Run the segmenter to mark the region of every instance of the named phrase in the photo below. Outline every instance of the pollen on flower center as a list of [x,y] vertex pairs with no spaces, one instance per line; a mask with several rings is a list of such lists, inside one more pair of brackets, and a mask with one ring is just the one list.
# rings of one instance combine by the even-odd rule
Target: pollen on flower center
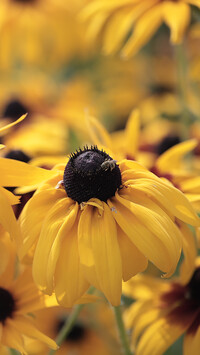
[[7,290],[3,288],[0,288],[0,322],[4,322],[8,317],[12,317],[13,312],[15,308],[15,302],[13,297],[11,293]]
[[76,151],[78,152],[72,154],[65,168],[63,182],[64,180],[64,186],[68,196],[79,203],[85,202],[92,198],[97,198],[103,201],[107,201],[107,199],[115,195],[115,193],[121,184],[121,173],[119,168],[116,163],[108,154],[103,151],[98,150],[97,147],[93,147],[89,148],[87,147],[82,150]]

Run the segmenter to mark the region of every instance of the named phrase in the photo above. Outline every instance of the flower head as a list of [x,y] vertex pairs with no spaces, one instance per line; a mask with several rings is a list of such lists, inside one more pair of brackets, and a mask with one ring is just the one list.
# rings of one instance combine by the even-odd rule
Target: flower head
[[142,354],[147,355],[151,354],[160,355],[164,353],[181,335],[185,333],[184,342],[184,354],[199,354],[200,324],[200,268],[198,263],[196,267],[187,283],[182,283],[180,279],[168,282],[155,279],[149,276],[141,275],[130,281],[129,289],[124,289],[125,293],[132,294],[137,301],[126,311],[125,318],[128,328],[134,328],[132,339],[133,344],[136,348],[136,355]]
[[14,278],[15,268],[15,258],[16,256],[13,244],[10,248],[10,257],[6,268],[0,277],[0,318],[1,340],[1,346],[4,346],[18,350],[23,354],[27,354],[26,343],[27,339],[36,339],[40,342],[43,342],[50,347],[54,349],[57,349],[55,342],[39,331],[34,325],[33,318],[29,314],[35,311],[50,306],[55,306],[56,304],[54,297],[47,299],[48,298],[39,291],[32,280],[30,267],[23,270],[16,279]]
[[90,284],[101,290],[112,304],[116,305],[120,304],[122,278],[127,280],[147,267],[148,259],[152,262],[166,274],[171,275],[175,269],[180,256],[182,245],[182,236],[174,218],[193,225],[199,225],[199,221],[188,201],[180,191],[160,179],[136,162],[125,160],[117,162],[110,156],[96,147],[87,147],[71,155],[66,166],[62,164],[57,166],[53,169],[55,176],[45,181],[39,187],[33,196],[26,205],[20,217],[20,222],[23,238],[20,243],[19,254],[22,260],[28,253],[33,259],[33,277],[40,289],[50,295],[54,290],[58,300],[64,306],[70,306],[85,293]]
[[190,4],[193,4],[199,7],[199,2],[190,0],[170,0],[166,1],[160,0],[153,0],[149,1],[143,0],[129,0],[125,1],[121,0],[113,2],[109,2],[100,0],[90,1],[90,2],[83,10],[81,14],[81,18],[88,22],[88,37],[94,39],[102,33],[103,35],[103,48],[105,53],[108,54],[112,53],[123,47],[122,54],[125,57],[135,54],[142,46],[148,42],[161,25],[163,22],[170,28],[171,36],[171,42],[175,44],[180,43],[189,24],[191,13]]

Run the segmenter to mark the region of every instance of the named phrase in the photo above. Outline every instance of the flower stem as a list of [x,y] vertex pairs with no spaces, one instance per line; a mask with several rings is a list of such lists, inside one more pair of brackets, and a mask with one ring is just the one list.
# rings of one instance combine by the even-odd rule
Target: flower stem
[[[66,321],[58,335],[55,341],[59,347],[63,342],[67,336],[70,332],[74,325],[81,311],[85,305],[86,304],[78,304],[80,305],[76,305],[69,316],[66,320]],[[90,287],[88,294],[92,294],[94,291],[94,287]],[[50,350],[49,355],[53,355],[56,351],[57,350]]]
[[121,310],[121,306],[116,306],[118,307],[113,307],[114,312],[115,316],[116,322],[118,329],[120,339],[123,353],[125,355],[132,355],[132,353],[130,349],[128,338],[125,328],[122,316]]

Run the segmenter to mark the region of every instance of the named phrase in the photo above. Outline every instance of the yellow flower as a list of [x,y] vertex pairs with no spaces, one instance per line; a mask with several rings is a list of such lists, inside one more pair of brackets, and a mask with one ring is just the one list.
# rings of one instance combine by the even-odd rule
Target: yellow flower
[[134,161],[122,160],[117,163],[108,154],[93,147],[87,147],[70,155],[68,163],[55,167],[54,172],[56,176],[44,182],[25,206],[20,217],[20,223],[23,237],[19,251],[21,260],[28,253],[33,254],[33,278],[43,292],[51,295],[54,290],[59,303],[65,306],[70,306],[85,293],[90,284],[102,291],[110,302],[114,305],[120,305],[122,278],[126,280],[145,269],[149,260],[169,276],[174,272],[181,253],[182,243],[182,236],[174,220],[176,218],[193,225],[199,225],[199,221],[188,201],[180,191],[163,181]]
[[[120,351],[118,343],[115,322],[112,310],[108,305],[103,302],[90,305],[82,311],[68,335],[65,338],[62,344],[56,354],[61,355],[79,354],[84,355],[92,354],[99,355],[119,355]],[[55,340],[64,323],[67,319],[70,313],[70,311],[60,307],[53,307],[41,310],[35,313],[37,327],[51,338]],[[47,346],[36,341],[30,341],[28,347],[28,351],[29,355],[44,355],[48,354]]]
[[186,283],[182,283],[179,279],[168,282],[159,280],[146,275],[139,275],[130,281],[127,289],[125,284],[124,292],[128,295],[136,299],[136,300],[126,312],[125,317],[126,324],[128,328],[133,328],[132,342],[136,355],[162,355],[180,336],[184,334],[183,351],[185,355],[193,354],[198,355],[200,343],[200,305],[199,301],[200,297],[200,265],[198,260],[195,270]]
[[[151,153],[151,146],[147,140],[146,146],[143,132],[140,128],[140,114],[139,110],[133,110],[130,115],[124,130],[115,132],[109,134],[99,121],[92,117],[91,116],[87,117],[87,126],[92,142],[97,142],[99,146],[104,147],[114,153],[115,159],[136,159],[150,170],[156,175],[161,178],[169,181],[177,188],[181,190],[193,205],[193,206],[198,212],[200,208],[200,186],[199,169],[196,168],[197,163],[195,158],[192,154],[194,149],[198,146],[198,139],[193,139],[177,144],[179,142],[179,138],[176,134],[167,136],[158,144],[153,147],[154,153]],[[155,126],[152,126],[149,132],[149,136],[159,137],[162,126],[162,121],[159,126],[156,123],[157,131],[155,131]],[[170,123],[166,122],[163,128],[164,132],[169,132]],[[186,159],[188,154],[191,154],[190,159]],[[174,124],[174,129],[177,128]],[[157,149],[157,155],[155,154]]]
[[65,63],[77,54],[84,53],[85,49],[83,42],[81,40],[83,37],[80,27],[83,27],[75,20],[75,16],[68,9],[66,2],[62,0],[49,0],[48,2],[43,0],[2,0],[0,4],[1,22],[0,20],[1,40],[0,46],[2,54],[0,60],[0,65],[4,70],[9,69],[12,65],[17,63],[28,64],[38,63],[46,68],[52,65],[56,66],[61,63]]
[[[128,0],[124,1],[122,0],[112,1],[96,0],[91,2],[82,11],[81,18],[89,22],[88,27],[88,38],[93,40],[102,34],[103,40],[103,49],[106,54],[110,54],[118,50],[123,46],[121,54],[125,57],[133,55],[144,45],[148,42],[161,25],[163,22],[169,27],[171,34],[171,41],[174,45],[180,43],[189,24],[191,15],[190,5],[195,5],[200,7],[199,0],[179,0],[175,1],[171,0]],[[127,36],[131,33],[129,37]]]
[[31,338],[43,342],[53,349],[57,350],[57,346],[55,342],[42,333],[35,327],[33,317],[29,314],[37,310],[47,307],[55,306],[56,304],[54,297],[48,298],[37,289],[32,279],[30,268],[26,268],[17,278],[14,278],[15,272],[15,259],[16,255],[13,248],[10,252],[10,257],[6,269],[0,277],[0,314],[1,346],[4,346],[18,350],[23,354],[28,354],[25,345],[26,340]]

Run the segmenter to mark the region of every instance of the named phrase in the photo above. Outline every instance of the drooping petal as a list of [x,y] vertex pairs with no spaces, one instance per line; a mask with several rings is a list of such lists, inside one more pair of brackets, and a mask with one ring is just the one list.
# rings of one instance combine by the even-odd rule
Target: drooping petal
[[148,41],[153,35],[162,23],[162,6],[163,4],[158,5],[147,11],[146,11],[144,15],[142,15],[135,25],[133,33],[123,48],[122,52],[122,56],[125,57],[129,57],[137,53],[143,45],[145,45]]
[[178,3],[170,1],[165,1],[163,5],[163,16],[165,23],[169,26],[171,33],[171,42],[175,44],[179,44],[182,40],[185,32],[189,24],[190,20],[191,13],[190,10],[190,6],[187,4],[179,1]]
[[122,198],[116,193],[115,197],[107,201],[113,213],[114,218],[124,232],[141,252],[160,269],[169,275],[174,272],[180,255],[182,245],[181,244],[181,235],[169,217],[163,212],[162,216],[153,210],[150,209]]
[[36,339],[46,344],[51,348],[55,350],[59,349],[58,348],[57,344],[54,341],[44,334],[37,329],[28,317],[20,316],[16,316],[14,320],[11,320],[9,321],[13,328],[17,329],[20,334],[23,334],[31,338]]
[[147,268],[148,262],[147,258],[142,254],[130,240],[120,227],[118,225],[117,230],[117,234],[120,251],[122,262],[122,270],[123,280],[126,281],[140,272],[144,271]]
[[117,236],[117,231],[114,219],[110,210],[106,203],[102,202],[103,206],[103,211],[95,207],[88,205],[87,204],[81,214],[78,231],[79,237],[79,247],[80,259],[84,273],[90,283],[100,289],[106,296],[109,301],[114,305],[119,305],[121,296],[122,274],[121,258]]
[[78,207],[70,198],[64,198],[59,200],[55,203],[47,214],[47,215],[42,226],[38,242],[36,248],[33,261],[33,277],[36,283],[42,291],[46,293],[51,294],[53,290],[53,283],[54,273],[56,265],[59,255],[63,239],[67,236],[75,221],[78,209]]
[[24,347],[24,343],[22,335],[20,331],[14,327],[13,326],[12,321],[9,319],[7,319],[6,323],[6,327],[3,327],[1,342],[3,344],[11,348],[18,350],[21,354],[26,355],[28,355]]
[[171,185],[165,182],[158,178],[152,181],[152,179],[139,178],[140,174],[136,173],[132,180],[127,181],[127,185],[134,189],[142,191],[150,198],[164,208],[164,210],[169,211],[173,215],[183,221],[187,223],[195,226],[199,225],[200,221],[195,212],[192,206],[182,192]]
[[183,251],[184,259],[180,267],[180,279],[182,283],[186,284],[190,279],[191,278],[195,268],[195,262],[197,255],[197,247],[195,241],[194,236],[192,232],[187,225],[184,224],[179,221],[179,227],[183,237]]
[[37,242],[41,229],[43,223],[47,213],[56,202],[60,199],[67,195],[60,189],[52,189],[52,188],[37,193],[34,197],[29,200],[25,206],[20,216],[19,220],[21,228],[22,237],[19,246],[19,255],[20,259],[23,259],[25,255],[29,252],[34,245],[35,242]]
[[70,307],[74,305],[84,294],[88,290],[89,284],[82,272],[80,264],[80,259],[78,249],[78,238],[77,225],[74,225],[65,236],[63,241],[61,250],[59,258],[56,266],[55,279],[55,293],[59,303],[66,307]]

